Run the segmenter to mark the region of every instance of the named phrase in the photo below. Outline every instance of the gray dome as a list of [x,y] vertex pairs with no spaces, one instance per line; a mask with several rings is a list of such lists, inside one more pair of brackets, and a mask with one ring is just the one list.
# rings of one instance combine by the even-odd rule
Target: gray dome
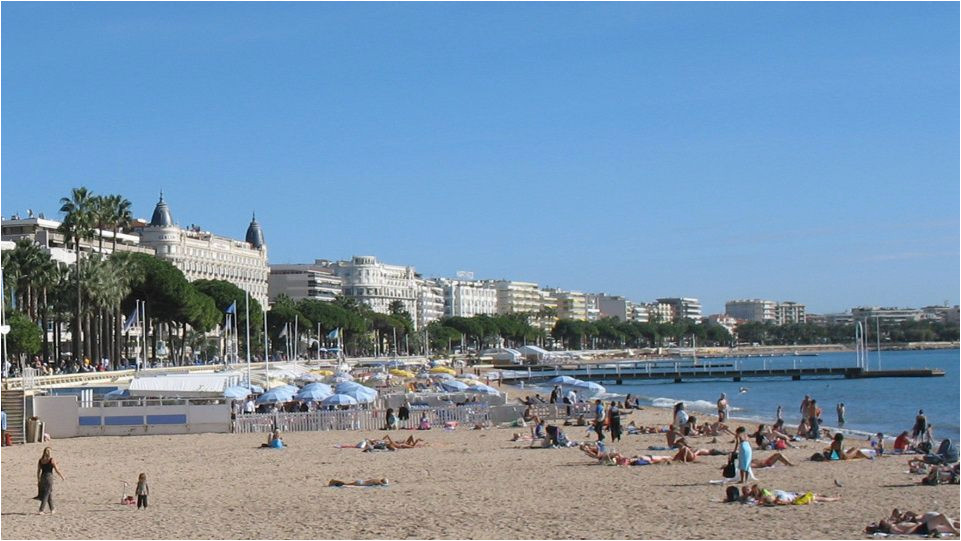
[[262,230],[254,215],[250,224],[248,227],[245,240],[255,248],[260,249],[265,245],[264,235]]
[[174,224],[170,210],[166,203],[164,201],[162,192],[161,192],[159,201],[154,210],[150,224],[151,226],[168,227],[173,226]]

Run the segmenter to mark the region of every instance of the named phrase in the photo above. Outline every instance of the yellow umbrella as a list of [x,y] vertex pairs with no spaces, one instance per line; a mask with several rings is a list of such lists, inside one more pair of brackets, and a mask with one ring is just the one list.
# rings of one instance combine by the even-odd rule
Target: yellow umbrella
[[395,376],[407,378],[411,378],[415,377],[415,374],[407,370],[399,369],[392,369],[388,372]]
[[314,370],[311,370],[312,373],[317,375],[324,376],[330,376],[334,375],[334,372],[330,370],[322,369],[318,369]]
[[456,375],[457,372],[454,370],[446,367],[440,366],[432,368],[428,372],[435,373],[447,373],[451,375]]

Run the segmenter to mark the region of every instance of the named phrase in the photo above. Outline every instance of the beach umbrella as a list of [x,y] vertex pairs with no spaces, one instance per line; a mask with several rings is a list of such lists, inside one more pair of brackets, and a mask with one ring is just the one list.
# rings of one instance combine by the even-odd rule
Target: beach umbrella
[[266,392],[256,399],[256,404],[262,404],[279,403],[291,401],[296,393],[295,391],[291,391],[288,386],[280,386],[282,387],[277,387]]
[[388,372],[395,376],[407,378],[411,378],[415,377],[415,374],[407,370],[399,369],[392,369]]
[[548,381],[548,383],[558,385],[575,385],[579,383],[583,383],[582,380],[577,379],[570,376],[558,376]]
[[245,386],[236,385],[238,386],[232,386],[225,389],[223,395],[226,398],[230,399],[241,400],[245,398],[249,395],[251,391]]
[[324,386],[327,388],[321,387],[306,387],[300,390],[294,397],[294,399],[307,402],[321,401],[335,394],[329,389],[331,388]]
[[336,405],[336,406],[343,405],[354,405],[359,404],[357,400],[351,396],[342,394],[335,394],[323,399],[324,400],[320,403],[325,406]]
[[326,377],[327,376],[333,376],[334,372],[330,370],[324,369],[318,369],[314,370],[311,370],[312,373],[317,375]]
[[116,389],[105,394],[104,397],[106,399],[111,399],[126,398],[130,396],[129,390],[125,389]]
[[330,394],[334,394],[333,388],[329,385],[325,383],[319,382],[311,383],[304,386],[300,391],[311,389],[321,389]]
[[244,382],[242,382],[236,386],[243,387],[253,393],[259,394],[264,392],[264,388],[255,384],[251,384]]
[[501,393],[496,389],[484,384],[478,384],[467,387],[466,392],[485,394],[492,395],[498,395]]
[[298,382],[299,381],[307,382],[308,383],[317,381],[317,377],[312,374],[306,373],[300,375],[296,378]]
[[381,373],[376,373],[371,375],[368,379],[373,380],[379,381],[383,381],[387,379],[387,374],[385,373],[379,372]]
[[435,373],[430,375],[430,377],[434,379],[447,380],[452,380],[455,378],[451,374],[444,372],[440,373]]
[[335,390],[337,394],[342,394],[350,396],[359,402],[364,403],[372,402],[377,398],[378,394],[376,390],[353,382],[345,382],[337,385]]
[[456,375],[456,371],[450,368],[442,366],[435,366],[428,371],[431,373],[446,373],[452,375]]
[[581,381],[576,384],[571,385],[578,389],[582,389],[591,393],[594,394],[606,392],[606,389],[601,385],[597,383],[588,381]]
[[444,380],[439,382],[439,385],[447,391],[450,392],[454,392],[465,391],[470,387],[467,384],[456,380]]
[[332,379],[332,382],[336,384],[353,382],[353,378],[349,376],[337,376]]

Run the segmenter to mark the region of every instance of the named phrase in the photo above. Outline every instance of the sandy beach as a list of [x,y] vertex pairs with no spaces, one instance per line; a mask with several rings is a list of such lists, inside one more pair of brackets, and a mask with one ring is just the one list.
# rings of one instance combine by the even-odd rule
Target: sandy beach
[[[80,438],[50,442],[65,478],[55,488],[56,515],[37,516],[35,465],[43,446],[25,445],[2,449],[2,538],[111,539],[166,538],[453,538],[476,539],[507,538],[863,538],[863,526],[888,515],[894,507],[959,515],[958,486],[919,486],[919,476],[906,473],[907,456],[823,464],[805,460],[825,443],[805,442],[785,453],[799,464],[756,471],[763,487],[841,495],[842,502],[771,508],[721,503],[724,488],[707,483],[721,477],[724,456],[701,457],[698,463],[627,467],[601,466],[577,449],[529,449],[526,442],[509,442],[514,429],[459,430],[398,431],[396,435],[414,434],[430,442],[430,447],[390,452],[363,453],[359,449],[334,447],[383,433],[339,432],[287,433],[287,450],[258,449],[264,435],[207,434],[203,435]],[[151,490],[149,511],[118,504],[124,479],[133,487],[139,472],[146,472]],[[626,436],[613,447],[626,454],[646,452],[648,445],[664,445],[664,435]],[[329,488],[328,479],[348,480],[386,476],[391,485],[377,488]],[[641,425],[665,423],[671,412],[650,408],[627,417]],[[731,449],[730,439],[697,438],[698,446]],[[585,427],[565,429],[574,440],[587,440]]]

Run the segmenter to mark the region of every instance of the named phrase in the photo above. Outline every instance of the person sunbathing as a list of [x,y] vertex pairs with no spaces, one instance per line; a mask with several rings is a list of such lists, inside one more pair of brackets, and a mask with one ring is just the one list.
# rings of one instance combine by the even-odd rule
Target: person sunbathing
[[811,492],[794,492],[779,490],[770,490],[754,484],[749,488],[745,487],[742,491],[742,501],[748,502],[752,501],[760,505],[803,505],[811,503],[824,502],[835,502],[841,500],[840,496],[836,497],[832,497]]
[[900,513],[896,508],[888,519],[883,519],[877,523],[870,524],[865,528],[865,532],[870,534],[879,533],[898,535],[909,535],[948,534],[959,535],[959,530],[961,523],[948,517],[941,513],[931,512],[920,515],[912,512]]
[[335,487],[353,486],[360,487],[385,486],[389,484],[388,478],[381,478],[379,479],[364,479],[348,482],[332,479],[329,481],[328,486]]
[[389,434],[384,434],[383,440],[387,443],[388,447],[394,450],[401,449],[409,449],[417,447],[423,447],[428,445],[428,442],[420,438],[416,438],[412,435],[405,440],[399,442],[392,439]]
[[843,433],[836,433],[833,438],[831,445],[824,452],[825,457],[834,461],[834,456],[841,460],[860,459],[873,459],[876,453],[875,449],[860,449],[855,447],[845,450],[843,446],[844,437]]
[[733,437],[735,436],[734,432],[730,430],[729,426],[721,422],[705,422],[698,428],[698,432],[702,435],[715,437],[720,436],[722,432],[726,433]]
[[958,484],[961,479],[961,471],[959,471],[960,463],[953,466],[941,465],[932,465],[926,476],[920,482],[920,484],[927,485],[954,484]]
[[722,451],[715,449],[694,449],[685,443],[680,445],[676,454],[674,455],[673,460],[679,462],[695,462],[699,456],[718,455],[727,454]]
[[795,464],[791,462],[780,452],[776,452],[764,459],[754,458],[751,462],[752,469],[753,468],[759,469],[772,467],[779,462],[793,467]]
[[600,451],[596,445],[586,442],[580,445],[579,448],[590,457],[602,462],[611,462],[620,465],[642,465],[662,463],[667,463],[675,460],[668,456],[646,455],[637,455],[629,458],[615,451],[610,452]]

